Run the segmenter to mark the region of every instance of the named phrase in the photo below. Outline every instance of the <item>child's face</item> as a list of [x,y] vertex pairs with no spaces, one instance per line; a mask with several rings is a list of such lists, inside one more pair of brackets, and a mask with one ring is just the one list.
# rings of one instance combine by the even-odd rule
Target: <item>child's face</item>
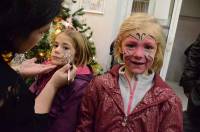
[[153,63],[157,48],[157,45],[155,39],[150,35],[143,33],[132,33],[126,38],[122,41],[122,47],[121,51],[123,55],[123,59],[125,63],[125,65],[128,71],[129,72],[133,74],[142,74],[148,71],[148,69],[150,69]]
[[64,33],[61,33],[56,37],[55,42],[53,45],[52,51],[51,54],[51,62],[56,65],[65,65],[66,63],[73,62],[75,54],[74,42],[71,38]]

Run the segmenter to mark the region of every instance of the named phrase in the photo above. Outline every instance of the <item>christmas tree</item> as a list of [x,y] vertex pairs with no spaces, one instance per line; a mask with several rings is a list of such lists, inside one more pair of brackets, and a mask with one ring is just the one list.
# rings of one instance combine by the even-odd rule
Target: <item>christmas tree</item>
[[[91,60],[89,65],[91,66],[95,75],[97,75],[103,73],[103,68],[97,63],[96,58],[96,51],[94,43],[91,39],[93,33],[91,30],[91,29],[86,23],[82,22],[79,19],[81,15],[82,17],[85,13],[83,8],[81,8],[73,12],[70,9],[71,3],[74,4],[77,2],[75,0],[71,0],[69,1],[65,1],[66,3],[64,4],[69,6],[70,7],[63,6],[61,11],[57,17],[54,20],[52,24],[53,27],[54,25],[54,29],[56,28],[57,30],[62,29],[63,24],[68,25],[66,26],[71,26],[78,31],[85,34],[87,38],[90,43],[90,48],[92,52],[93,56]],[[46,33],[45,33],[43,38],[35,47],[25,54],[25,57],[28,59],[35,57],[37,58],[39,63],[41,63],[49,58],[50,53],[51,49],[49,36],[51,35],[51,30]],[[64,24],[63,21],[62,20],[64,20]]]

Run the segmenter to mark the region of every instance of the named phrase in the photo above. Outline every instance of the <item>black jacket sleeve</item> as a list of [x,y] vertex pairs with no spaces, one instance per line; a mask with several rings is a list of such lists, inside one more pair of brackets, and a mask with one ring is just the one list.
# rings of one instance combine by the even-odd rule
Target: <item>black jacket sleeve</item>
[[46,132],[48,128],[50,125],[50,119],[48,113],[44,114],[36,114],[34,111],[35,97],[27,88],[27,91],[21,95],[20,99],[18,99],[17,107],[16,112],[16,119],[17,129],[19,129],[19,131],[28,132]]
[[186,60],[184,68],[184,72],[183,73],[180,81],[180,85],[183,86],[185,94],[186,93],[191,93],[192,89],[196,87],[197,87],[198,83],[199,85],[200,79],[200,38],[198,38],[188,49],[187,48],[185,52],[186,56]]
[[1,57],[0,58],[0,74],[1,72],[0,81],[0,132],[15,132],[13,131],[20,132],[44,132],[48,129],[50,120],[48,114],[35,114],[34,109],[35,102],[35,98],[36,96],[30,92],[24,81],[20,75],[19,75],[13,70],[3,61]]

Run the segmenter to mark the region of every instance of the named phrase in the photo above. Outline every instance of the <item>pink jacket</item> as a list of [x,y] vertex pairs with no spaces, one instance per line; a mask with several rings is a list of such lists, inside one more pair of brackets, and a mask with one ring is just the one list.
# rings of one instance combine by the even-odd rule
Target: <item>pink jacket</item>
[[111,71],[106,74],[97,77],[91,81],[89,85],[85,95],[82,101],[81,108],[81,115],[79,124],[76,131],[79,132],[183,132],[182,106],[179,98],[175,94],[172,90],[159,76],[160,75],[155,75],[154,80],[154,85],[147,93],[142,100],[136,107],[130,115],[126,117],[123,108],[123,101],[121,96],[119,87],[118,82],[118,71],[120,66],[114,66]]

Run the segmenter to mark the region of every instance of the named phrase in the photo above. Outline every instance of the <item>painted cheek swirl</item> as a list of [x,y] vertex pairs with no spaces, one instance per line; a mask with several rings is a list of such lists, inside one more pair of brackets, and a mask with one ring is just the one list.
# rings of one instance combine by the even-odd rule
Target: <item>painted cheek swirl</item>
[[145,57],[147,61],[147,66],[149,69],[152,65],[154,61],[154,55],[152,53],[146,52],[145,53]]
[[72,55],[70,51],[67,51],[64,55],[63,59],[64,63],[64,64],[68,64],[72,62]]
[[132,57],[130,56],[134,55],[135,51],[134,49],[131,50],[127,48],[124,48],[122,52],[123,52],[123,60],[125,60],[127,58]]
[[129,50],[128,48],[124,48],[123,51],[123,55],[125,56],[129,56],[133,54],[133,51]]
[[[64,54],[64,58],[65,64],[70,64],[72,61],[72,55],[70,51],[68,51]],[[70,79],[70,70],[67,71],[68,83]]]

